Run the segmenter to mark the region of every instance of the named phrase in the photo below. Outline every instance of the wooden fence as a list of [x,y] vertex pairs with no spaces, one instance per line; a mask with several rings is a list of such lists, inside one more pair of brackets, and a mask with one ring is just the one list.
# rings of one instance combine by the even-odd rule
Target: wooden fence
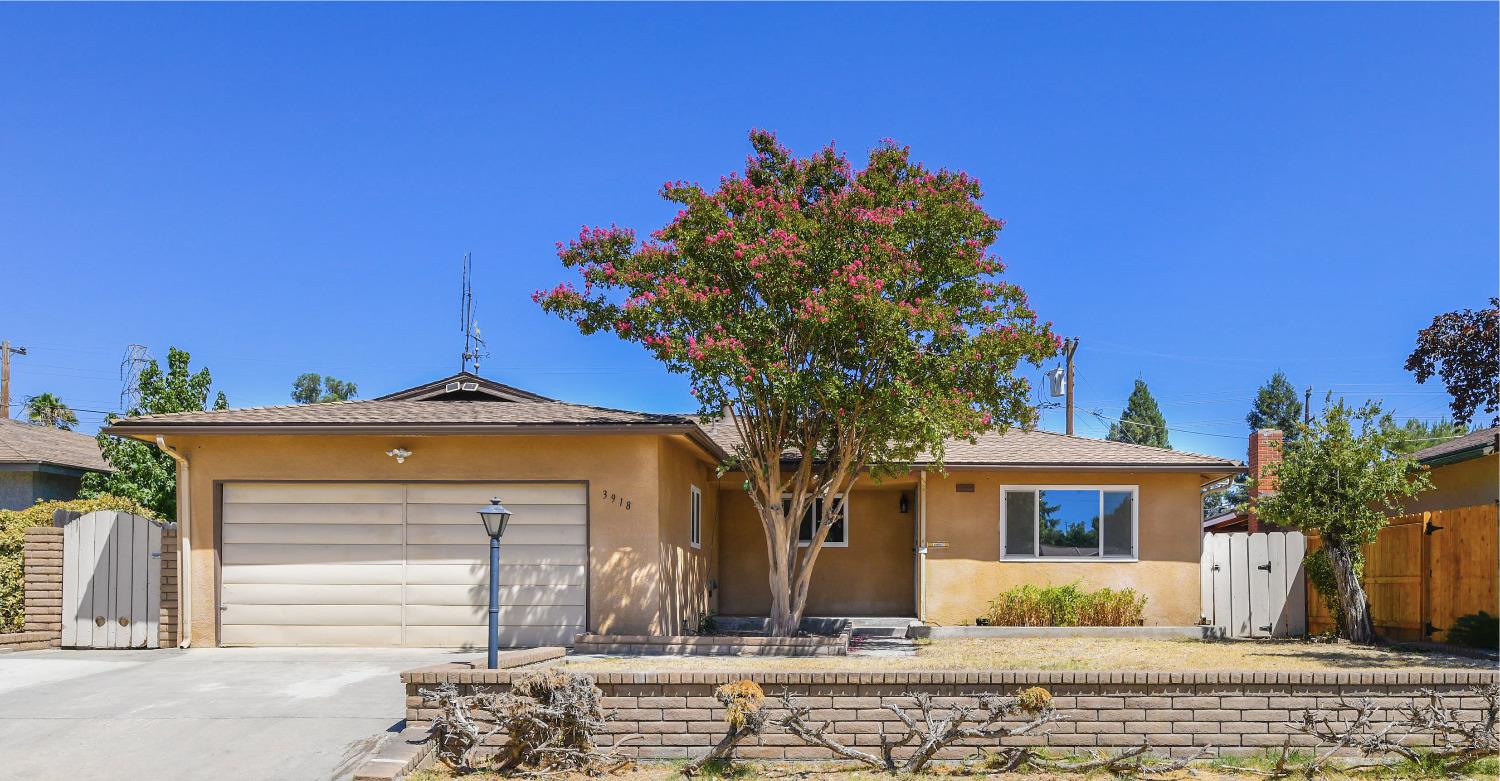
[[1227,533],[1209,533],[1204,535],[1201,548],[1200,575],[1201,618],[1207,625],[1218,627],[1226,636],[1243,638],[1301,636],[1306,633],[1304,560],[1305,540],[1302,532]]
[[[1365,547],[1364,585],[1370,601],[1372,617],[1377,633],[1391,640],[1443,642],[1457,618],[1482,612],[1500,616],[1500,551],[1497,547],[1497,505],[1487,504],[1394,517],[1373,544]],[[1316,588],[1307,588],[1309,630],[1315,633],[1334,630],[1333,620]],[[1308,551],[1322,547],[1317,533],[1308,534]]]

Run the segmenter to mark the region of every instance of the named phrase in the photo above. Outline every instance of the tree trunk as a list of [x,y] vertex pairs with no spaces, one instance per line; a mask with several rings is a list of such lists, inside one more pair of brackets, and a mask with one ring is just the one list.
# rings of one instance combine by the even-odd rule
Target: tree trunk
[[1327,539],[1325,542],[1334,573],[1342,609],[1342,629],[1345,635],[1353,644],[1375,644],[1376,638],[1370,614],[1368,599],[1355,569],[1354,554],[1342,541]]
[[[793,637],[799,629],[802,615],[802,606],[793,606],[790,572],[791,561],[787,560],[779,562],[772,560],[769,564],[770,595],[771,599],[766,628],[767,635],[775,637]],[[773,556],[786,557],[785,551],[779,546],[771,546]]]

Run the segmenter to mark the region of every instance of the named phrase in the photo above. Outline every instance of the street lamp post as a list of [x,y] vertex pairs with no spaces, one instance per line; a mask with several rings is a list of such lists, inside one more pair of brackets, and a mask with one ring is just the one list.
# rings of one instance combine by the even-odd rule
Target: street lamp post
[[498,497],[490,499],[490,504],[477,510],[490,541],[488,636],[487,669],[495,669],[497,665],[498,646],[499,584],[499,544],[512,513],[500,503],[500,499]]

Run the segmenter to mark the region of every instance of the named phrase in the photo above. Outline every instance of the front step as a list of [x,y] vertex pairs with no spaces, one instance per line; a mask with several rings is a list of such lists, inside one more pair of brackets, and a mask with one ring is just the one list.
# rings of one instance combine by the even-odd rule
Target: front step
[[[803,618],[800,629],[811,634],[836,634],[845,631],[857,636],[897,636],[904,637],[909,626],[922,623],[917,619],[908,617],[820,617],[808,616]],[[763,632],[767,621],[766,617],[750,616],[719,616],[714,619],[720,630],[735,632]]]

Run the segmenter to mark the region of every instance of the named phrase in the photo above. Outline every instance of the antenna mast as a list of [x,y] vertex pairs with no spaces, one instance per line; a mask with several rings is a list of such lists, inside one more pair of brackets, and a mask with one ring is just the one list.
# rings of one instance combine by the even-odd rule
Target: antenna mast
[[472,253],[466,253],[463,260],[462,273],[460,314],[461,318],[461,330],[464,335],[464,345],[461,357],[461,372],[467,372],[471,360],[473,361],[474,373],[478,374],[480,370],[480,360],[489,356],[478,326],[472,290]]

